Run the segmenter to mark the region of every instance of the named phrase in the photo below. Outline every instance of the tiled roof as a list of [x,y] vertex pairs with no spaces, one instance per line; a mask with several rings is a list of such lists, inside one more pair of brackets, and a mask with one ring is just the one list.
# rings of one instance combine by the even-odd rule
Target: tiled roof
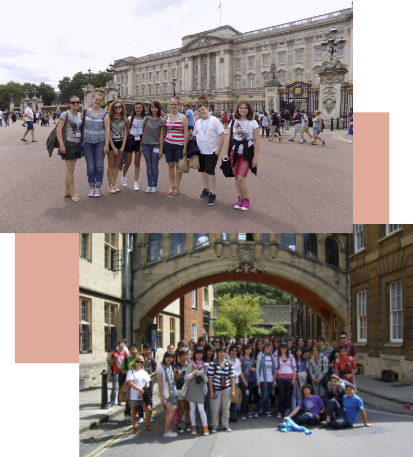
[[259,317],[264,321],[257,325],[264,326],[282,324],[291,325],[291,310],[290,305],[267,305],[265,306],[260,306],[263,314]]

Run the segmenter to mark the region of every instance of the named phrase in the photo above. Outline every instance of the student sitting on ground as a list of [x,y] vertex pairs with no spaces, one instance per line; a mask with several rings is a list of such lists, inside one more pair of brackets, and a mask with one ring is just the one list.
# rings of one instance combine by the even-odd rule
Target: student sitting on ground
[[340,405],[338,401],[329,401],[325,411],[327,419],[321,422],[322,426],[326,427],[330,426],[336,429],[348,427],[352,427],[356,420],[360,411],[361,413],[365,427],[370,427],[375,426],[367,423],[367,416],[364,409],[364,405],[362,399],[355,394],[355,386],[352,384],[346,384],[346,395],[343,396],[342,401],[342,405]]
[[298,425],[308,424],[311,425],[316,425],[320,423],[320,415],[324,412],[325,408],[323,401],[320,397],[316,395],[312,395],[312,390],[310,384],[305,384],[302,389],[302,392],[304,397],[299,401],[298,405],[287,417],[293,418],[294,422]]

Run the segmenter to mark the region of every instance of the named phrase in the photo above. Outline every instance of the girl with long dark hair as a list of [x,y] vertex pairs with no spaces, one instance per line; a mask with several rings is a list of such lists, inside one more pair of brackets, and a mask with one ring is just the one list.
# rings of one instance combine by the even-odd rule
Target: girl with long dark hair
[[177,436],[177,433],[173,432],[170,428],[171,423],[174,416],[178,398],[176,391],[173,360],[174,354],[168,351],[164,355],[162,362],[157,369],[157,378],[159,391],[161,402],[166,408],[165,423],[164,437],[168,437],[172,438]]
[[278,385],[279,395],[279,409],[277,417],[284,417],[286,410],[290,408],[291,403],[292,389],[296,381],[296,363],[293,355],[291,355],[286,342],[282,342],[278,354],[275,358],[276,366],[276,385]]
[[241,365],[240,383],[239,383],[242,394],[242,399],[240,415],[241,413],[241,420],[245,420],[246,417],[249,412],[249,408],[248,407],[251,395],[255,386],[255,382],[253,381],[255,369],[255,362],[253,357],[252,348],[252,344],[246,344],[243,349],[242,354],[240,359]]
[[107,176],[109,184],[108,189],[109,193],[114,194],[120,190],[116,185],[120,162],[125,148],[128,128],[126,118],[126,110],[124,104],[120,101],[116,101],[111,104],[108,111],[110,122],[110,135]]

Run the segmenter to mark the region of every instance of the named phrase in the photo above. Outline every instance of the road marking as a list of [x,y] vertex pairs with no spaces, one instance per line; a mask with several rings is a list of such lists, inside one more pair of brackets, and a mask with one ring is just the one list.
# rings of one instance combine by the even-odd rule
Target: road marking
[[375,412],[383,414],[387,414],[397,416],[404,417],[408,417],[412,418],[412,416],[410,416],[407,414],[399,414],[391,413],[383,411],[379,411],[365,408],[367,409],[366,410],[373,412]]
[[[108,445],[112,440],[113,442],[107,448],[102,450],[102,451],[95,455],[93,456],[96,457],[100,455],[106,450],[114,444],[115,444],[115,442],[119,440],[124,436],[126,436],[126,434],[124,430],[117,435],[110,439],[105,443],[84,457],[89,457],[91,456],[104,447]],[[129,430],[132,426],[132,425],[128,427],[127,428],[126,430]],[[114,442],[113,440],[117,439]]]

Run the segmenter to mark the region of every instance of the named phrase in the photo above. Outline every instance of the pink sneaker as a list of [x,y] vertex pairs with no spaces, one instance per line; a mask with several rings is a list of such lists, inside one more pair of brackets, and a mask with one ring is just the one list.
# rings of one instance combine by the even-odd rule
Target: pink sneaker
[[250,205],[250,200],[248,199],[244,199],[242,205],[240,209],[244,211],[247,211],[249,209]]
[[243,200],[242,198],[238,196],[238,201],[234,207],[234,209],[241,209],[241,208],[243,205]]

